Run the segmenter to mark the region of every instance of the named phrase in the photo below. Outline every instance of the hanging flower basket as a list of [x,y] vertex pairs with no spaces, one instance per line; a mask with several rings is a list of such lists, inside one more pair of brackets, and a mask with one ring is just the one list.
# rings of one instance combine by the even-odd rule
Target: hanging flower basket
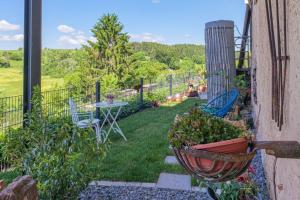
[[241,175],[248,167],[256,152],[249,150],[248,145],[248,140],[244,138],[239,138],[237,139],[229,140],[220,142],[207,144],[203,145],[203,147],[207,146],[207,148],[201,148],[202,145],[198,145],[190,147],[186,147],[179,149],[173,148],[178,161],[190,174],[196,178],[208,180],[218,182],[230,180],[236,177]]
[[287,158],[300,159],[300,144],[296,141],[253,141],[251,137],[244,135],[246,131],[234,126],[228,122],[222,119],[213,117],[204,113],[198,109],[192,109],[190,112],[181,116],[177,116],[174,123],[169,130],[169,141],[180,164],[193,176],[198,179],[207,180],[214,182],[221,182],[234,179],[244,173],[247,169],[255,155],[257,149],[265,149],[267,154],[280,158]]
[[211,181],[224,181],[232,179],[242,174],[249,164],[255,154],[249,147],[250,137],[246,136],[245,131],[235,127],[222,119],[213,117],[204,113],[197,109],[192,109],[189,113],[182,116],[177,116],[175,122],[169,132],[169,139],[178,160],[183,167],[192,175],[197,178],[210,180]]
[[[247,153],[248,143],[248,139],[246,138],[238,138],[236,139],[228,140],[224,141],[206,144],[196,145],[192,146],[192,149],[196,150],[200,150],[219,153],[224,153],[228,154],[230,153],[234,154],[239,153]],[[213,167],[213,161],[209,159],[201,158],[196,158],[191,155],[187,155],[188,161],[194,169],[198,167],[205,170],[210,170],[211,172],[215,172],[219,170],[223,167],[224,163],[223,161],[219,161],[215,162]],[[227,168],[231,167],[230,166],[229,164],[226,168]]]

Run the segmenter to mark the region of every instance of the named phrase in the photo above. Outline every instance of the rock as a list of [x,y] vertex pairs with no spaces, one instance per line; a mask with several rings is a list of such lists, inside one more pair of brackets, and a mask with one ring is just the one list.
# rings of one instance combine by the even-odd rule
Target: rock
[[0,199],[3,200],[35,200],[39,199],[38,196],[38,192],[37,188],[36,181],[33,180],[31,176],[22,176],[24,177],[19,177],[14,180],[13,182],[0,192]]

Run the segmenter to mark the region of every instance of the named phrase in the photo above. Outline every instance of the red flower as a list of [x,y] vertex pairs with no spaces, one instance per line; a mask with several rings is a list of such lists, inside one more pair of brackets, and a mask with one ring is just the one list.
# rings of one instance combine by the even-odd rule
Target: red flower
[[236,181],[242,183],[246,183],[248,178],[244,175],[239,176],[236,180],[238,180]]

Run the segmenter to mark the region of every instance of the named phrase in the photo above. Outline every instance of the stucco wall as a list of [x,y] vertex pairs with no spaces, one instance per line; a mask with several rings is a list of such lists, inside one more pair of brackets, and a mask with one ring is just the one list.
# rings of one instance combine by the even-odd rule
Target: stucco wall
[[[287,73],[284,114],[284,123],[281,133],[271,117],[271,64],[267,24],[265,5],[265,0],[257,0],[253,8],[253,31],[252,29],[253,40],[252,67],[256,67],[257,93],[257,105],[253,100],[254,113],[254,117],[257,121],[258,140],[295,140],[300,142],[300,0],[287,0],[288,4],[287,11],[288,9],[288,31],[287,35],[288,41],[288,55],[291,57],[288,64]],[[300,200],[300,160],[284,159],[278,159],[276,166],[277,199],[284,200]],[[273,176],[274,158],[271,156],[264,155],[264,159],[265,169],[268,179],[271,196],[274,198],[273,181]],[[275,5],[275,0],[272,0],[273,5]]]

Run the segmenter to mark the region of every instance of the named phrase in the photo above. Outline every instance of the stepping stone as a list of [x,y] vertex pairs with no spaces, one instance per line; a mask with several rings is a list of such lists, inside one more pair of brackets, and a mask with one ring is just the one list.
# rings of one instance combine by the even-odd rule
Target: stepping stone
[[206,92],[204,93],[200,93],[199,95],[200,99],[205,100],[207,100],[207,93]]
[[175,156],[167,156],[165,159],[165,163],[171,165],[179,165],[179,164]]
[[161,173],[158,180],[156,187],[161,188],[173,189],[180,190],[186,190],[190,191],[191,189],[191,176],[187,175],[182,175],[165,173]]

